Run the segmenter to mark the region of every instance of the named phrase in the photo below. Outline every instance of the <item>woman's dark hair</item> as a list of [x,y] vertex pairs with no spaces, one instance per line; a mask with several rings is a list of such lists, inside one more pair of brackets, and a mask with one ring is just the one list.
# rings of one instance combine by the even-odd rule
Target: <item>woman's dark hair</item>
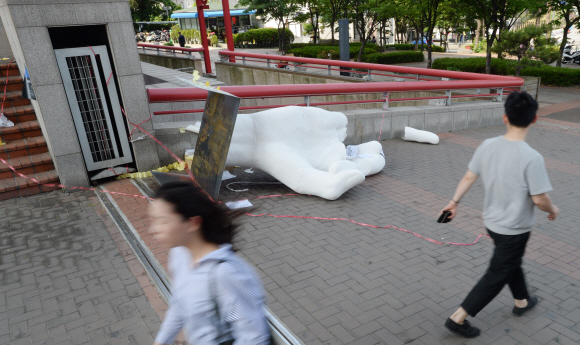
[[186,182],[171,182],[162,185],[156,192],[157,198],[165,201],[173,205],[175,212],[187,219],[193,217],[200,216],[203,220],[201,228],[203,238],[207,241],[219,245],[228,243],[233,245],[233,240],[235,235],[237,226],[234,221],[240,214],[240,212],[231,212],[220,204],[211,200],[209,196],[192,183]]
[[538,102],[530,95],[526,91],[519,92],[514,90],[508,97],[505,103],[505,111],[510,124],[517,127],[526,128],[534,121],[538,107]]

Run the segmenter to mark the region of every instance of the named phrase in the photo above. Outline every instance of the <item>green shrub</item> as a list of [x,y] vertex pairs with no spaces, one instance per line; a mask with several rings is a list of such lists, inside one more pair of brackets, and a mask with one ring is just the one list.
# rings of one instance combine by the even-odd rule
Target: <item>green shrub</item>
[[[520,73],[521,76],[541,77],[541,83],[545,85],[565,86],[580,85],[580,69],[561,68],[541,64],[541,62],[531,60],[526,62]],[[481,73],[485,73],[485,57],[475,57],[473,58],[442,58],[434,60],[432,68],[437,69],[470,72]],[[517,61],[513,60],[492,58],[491,67],[491,73],[498,75],[515,75],[516,65]]]
[[179,25],[175,25],[170,29],[171,31],[171,32],[170,36],[173,41],[176,42],[178,41],[179,33],[181,30],[180,26]]
[[169,42],[167,42],[162,45],[164,46],[174,46],[174,44]]
[[363,59],[364,62],[380,64],[393,64],[413,62],[424,62],[424,54],[421,52],[403,51],[405,52],[395,52],[382,54],[380,53],[365,55]]
[[216,35],[212,35],[210,39],[210,42],[212,46],[217,46],[218,42],[218,37]]
[[431,46],[432,48],[432,52],[445,52],[445,48],[440,46],[433,45]]
[[[319,54],[324,51],[328,52],[332,50],[338,54],[339,46],[329,46],[311,45],[307,45],[300,48],[295,48],[295,45],[292,45],[292,49],[287,52],[295,54],[294,56],[302,57],[317,58]],[[358,46],[351,46],[350,49],[350,55],[349,53],[351,59],[357,57],[360,49],[360,45]],[[365,47],[363,51],[363,56],[376,53],[374,49]]]
[[473,50],[474,53],[487,52],[487,41],[484,39],[483,39],[478,42],[477,46],[474,47]]

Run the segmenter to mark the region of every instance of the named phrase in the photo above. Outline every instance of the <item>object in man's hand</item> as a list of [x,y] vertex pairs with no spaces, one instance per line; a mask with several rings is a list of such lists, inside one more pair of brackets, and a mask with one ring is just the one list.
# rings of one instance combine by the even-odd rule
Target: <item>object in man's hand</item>
[[441,215],[437,221],[439,223],[447,223],[451,221],[453,219],[448,217],[450,217],[452,213],[449,211],[444,211]]

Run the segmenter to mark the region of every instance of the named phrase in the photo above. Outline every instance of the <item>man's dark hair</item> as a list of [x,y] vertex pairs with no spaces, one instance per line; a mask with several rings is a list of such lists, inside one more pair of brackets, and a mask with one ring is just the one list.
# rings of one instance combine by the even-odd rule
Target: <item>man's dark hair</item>
[[234,221],[242,212],[232,212],[225,208],[223,205],[213,201],[202,191],[192,183],[186,182],[171,182],[162,185],[156,192],[157,198],[165,201],[173,205],[175,212],[179,214],[185,219],[200,216],[202,220],[201,232],[204,239],[209,242],[219,245],[228,243],[233,244],[237,226]]
[[537,101],[525,91],[520,92],[518,91],[513,91],[508,97],[505,103],[505,112],[511,125],[518,127],[525,128],[531,124],[535,118],[538,107]]
[[179,35],[181,35],[181,32],[178,32]]

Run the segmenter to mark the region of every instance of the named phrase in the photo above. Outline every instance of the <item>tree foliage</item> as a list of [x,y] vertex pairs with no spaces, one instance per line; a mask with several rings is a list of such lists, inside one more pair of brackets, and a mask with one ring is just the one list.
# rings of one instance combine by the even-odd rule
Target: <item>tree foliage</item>
[[279,44],[280,50],[285,53],[287,49],[287,44],[285,36],[285,28],[290,20],[299,9],[299,4],[297,0],[240,0],[236,6],[243,6],[250,10],[255,11],[256,16],[260,17],[264,21],[274,20],[277,24],[280,35]]
[[[560,67],[563,54],[567,41],[568,31],[571,27],[575,26],[580,29],[580,0],[569,0],[565,1],[557,0],[552,0],[547,3],[550,7],[557,15],[555,23],[558,24],[563,24],[563,34],[562,41],[559,48],[559,57],[557,61],[557,67]],[[572,14],[575,12],[575,16]]]
[[541,61],[547,64],[554,62],[558,57],[558,51],[556,47],[556,40],[545,36],[552,30],[547,26],[538,27],[534,26],[528,26],[520,30],[512,31],[506,31],[502,32],[500,41],[496,42],[492,49],[495,52],[504,52],[512,56],[517,57],[516,72],[516,76],[519,76],[521,70],[524,66],[527,59]]
[[[129,0],[133,21],[168,21],[172,19],[167,16],[167,12],[161,8],[168,6],[172,7],[172,11],[179,10],[183,8],[174,2],[170,0]],[[171,14],[171,10],[169,14]]]

